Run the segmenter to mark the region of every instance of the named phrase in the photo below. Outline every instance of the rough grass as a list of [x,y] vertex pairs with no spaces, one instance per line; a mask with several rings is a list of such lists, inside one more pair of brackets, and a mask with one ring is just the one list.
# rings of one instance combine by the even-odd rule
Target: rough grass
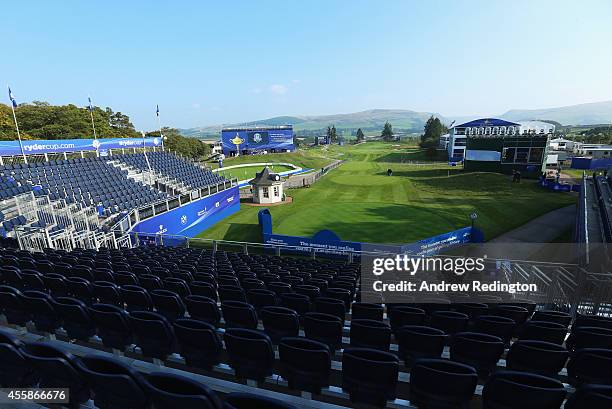
[[[329,157],[343,157],[347,160],[341,167],[332,171],[311,187],[286,191],[295,200],[292,204],[270,207],[273,218],[273,228],[276,233],[309,236],[322,229],[331,229],[347,240],[384,243],[407,243],[469,225],[468,215],[475,210],[479,216],[477,225],[484,230],[486,239],[490,239],[547,212],[576,202],[576,195],[548,191],[537,186],[535,181],[525,180],[519,184],[513,184],[508,176],[491,173],[468,173],[457,167],[450,167],[446,164],[419,165],[379,161],[383,157],[399,149],[384,143],[367,143],[348,147],[330,147]],[[256,213],[262,208],[243,205],[240,211],[202,233],[199,237],[240,241],[261,241]],[[388,168],[393,169],[393,177],[385,175]],[[408,156],[413,148],[402,146]]]

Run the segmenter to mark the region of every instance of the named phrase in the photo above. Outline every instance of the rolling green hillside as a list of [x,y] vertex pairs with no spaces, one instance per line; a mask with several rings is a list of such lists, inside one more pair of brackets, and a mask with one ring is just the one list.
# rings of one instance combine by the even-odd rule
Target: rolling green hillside
[[[328,126],[334,124],[338,130],[355,130],[359,128],[366,130],[381,130],[387,121],[391,123],[395,129],[400,129],[412,132],[421,132],[426,121],[432,114],[431,113],[394,109],[374,109],[365,111],[353,113],[329,115],[293,116],[282,116],[238,124],[232,124],[227,126],[240,126],[249,125],[254,126],[271,125],[292,124],[297,132],[304,130],[323,130]],[[186,136],[203,137],[218,134],[222,126],[181,129],[181,133]]]

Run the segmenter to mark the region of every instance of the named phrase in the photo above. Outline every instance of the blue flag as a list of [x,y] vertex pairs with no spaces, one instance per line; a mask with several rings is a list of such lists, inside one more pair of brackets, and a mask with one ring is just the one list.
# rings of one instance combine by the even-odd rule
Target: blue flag
[[88,95],[88,101],[89,103],[88,108],[90,112],[93,112],[93,107],[92,102],[90,97]]
[[159,117],[159,107],[160,106],[156,105],[156,116]]
[[17,108],[17,103],[14,96],[13,95],[11,90],[9,86],[8,90],[9,94],[9,97],[14,108]]

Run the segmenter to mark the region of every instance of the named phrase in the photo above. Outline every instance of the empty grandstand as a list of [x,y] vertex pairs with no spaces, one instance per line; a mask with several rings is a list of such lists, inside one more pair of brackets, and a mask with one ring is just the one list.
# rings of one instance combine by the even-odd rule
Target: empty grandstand
[[[64,151],[64,159],[51,160],[40,162],[19,163],[5,156],[0,167],[0,236],[18,239],[22,247],[32,250],[41,250],[47,247],[63,249],[113,247],[130,244],[132,229],[151,233],[156,232],[138,227],[147,219],[153,220],[164,213],[175,215],[174,209],[182,209],[200,212],[199,203],[204,207],[209,203],[204,200],[236,186],[236,181],[230,181],[202,166],[163,151],[138,153],[134,147],[132,153],[126,153],[124,146],[128,143],[134,144],[142,140],[133,141],[128,139],[111,145],[105,141],[97,143],[118,147],[108,149],[105,156],[85,156],[82,150],[79,157],[69,159]],[[190,224],[193,232],[206,226],[198,218],[196,227]]]
[[69,388],[69,405],[105,408],[319,408],[334,409],[339,407],[456,408],[610,408],[612,375],[612,319],[601,316],[568,313],[565,304],[536,304],[522,299],[487,296],[466,300],[443,294],[430,302],[381,305],[360,302],[360,264],[339,259],[326,260],[228,252],[219,250],[153,246],[135,248],[63,251],[50,249],[35,254],[12,248],[0,249],[1,262],[0,311],[7,322],[0,331],[0,387]]

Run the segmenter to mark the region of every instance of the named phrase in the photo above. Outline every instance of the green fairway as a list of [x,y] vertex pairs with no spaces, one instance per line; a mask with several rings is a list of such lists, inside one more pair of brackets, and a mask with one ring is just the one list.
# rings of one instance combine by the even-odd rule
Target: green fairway
[[[333,155],[322,149],[313,148],[301,149],[295,152],[287,153],[273,153],[265,155],[250,155],[235,157],[228,157],[223,162],[224,167],[241,164],[266,162],[271,163],[289,163],[304,168],[310,168],[319,169],[333,161]],[[211,164],[213,168],[218,168],[218,163],[213,161]]]
[[[382,143],[367,143],[362,145],[344,147],[332,146],[327,153],[334,158],[343,158],[347,161],[309,188],[288,190],[287,194],[293,197],[293,204],[269,207],[273,217],[273,228],[276,233],[309,236],[322,229],[331,229],[347,240],[386,243],[407,243],[469,225],[468,215],[474,210],[480,215],[476,224],[484,230],[486,239],[490,239],[549,211],[575,202],[576,195],[548,191],[537,186],[534,180],[524,180],[519,184],[512,184],[508,176],[490,173],[466,173],[459,167],[451,167],[444,163],[421,165],[402,163],[401,155],[414,156],[415,148],[404,145],[398,146]],[[199,237],[240,241],[261,241],[256,213],[262,208],[242,205],[240,211],[202,233]],[[388,168],[393,169],[393,177],[385,175]],[[394,160],[386,160],[391,153]]]
[[[255,173],[261,171],[265,166],[247,166],[245,167],[226,169],[219,172],[227,178],[236,178],[239,180],[251,179],[255,177]],[[270,168],[273,172],[278,173],[288,171],[293,169],[292,167],[284,165],[280,165],[271,165]],[[260,162],[265,162],[265,159]]]

